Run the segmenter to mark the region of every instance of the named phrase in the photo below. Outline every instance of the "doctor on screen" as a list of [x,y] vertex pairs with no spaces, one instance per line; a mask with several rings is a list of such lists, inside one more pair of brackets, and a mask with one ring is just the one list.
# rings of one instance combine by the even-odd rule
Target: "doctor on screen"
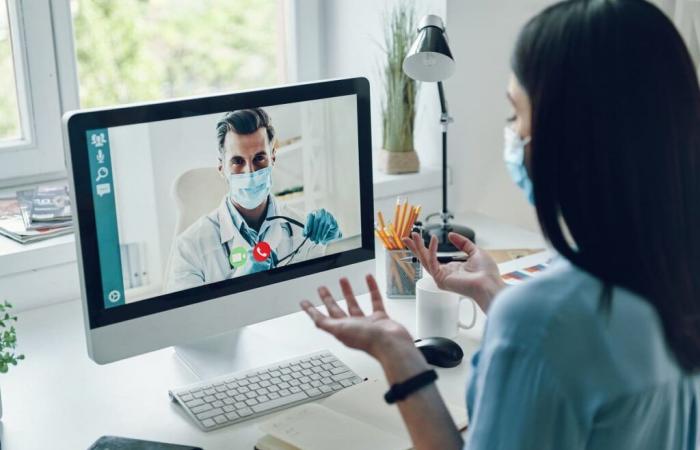
[[257,272],[323,255],[327,243],[343,237],[336,220],[325,208],[310,212],[303,223],[280,204],[270,192],[275,164],[275,132],[268,114],[260,108],[233,111],[226,114],[217,125],[219,156],[219,172],[227,182],[228,192],[217,209],[194,223],[175,239],[166,286],[166,291],[175,291]]

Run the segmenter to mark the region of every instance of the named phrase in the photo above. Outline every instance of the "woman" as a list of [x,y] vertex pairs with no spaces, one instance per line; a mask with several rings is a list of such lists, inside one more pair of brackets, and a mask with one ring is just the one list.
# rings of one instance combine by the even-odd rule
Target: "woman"
[[[548,8],[523,27],[512,57],[513,76],[507,91],[514,110],[506,129],[506,162],[513,177],[535,205],[543,234],[561,256],[541,277],[505,291],[493,260],[470,242],[453,234],[450,239],[470,256],[467,263],[438,264],[433,240],[426,249],[416,234],[407,243],[441,287],[473,297],[489,317],[480,352],[475,355],[466,398],[470,422],[465,444],[454,426],[434,384],[415,391],[397,404],[417,449],[696,449],[700,384],[700,206],[700,89],[689,54],[673,25],[656,7],[642,0],[568,0]],[[346,280],[341,282],[349,316],[338,307],[325,287],[318,290],[329,312],[327,317],[305,302],[301,304],[319,327],[331,333],[348,346],[364,350],[379,360],[390,383],[400,383],[428,369],[406,329],[386,316],[375,281],[368,277],[374,311],[364,317]]]

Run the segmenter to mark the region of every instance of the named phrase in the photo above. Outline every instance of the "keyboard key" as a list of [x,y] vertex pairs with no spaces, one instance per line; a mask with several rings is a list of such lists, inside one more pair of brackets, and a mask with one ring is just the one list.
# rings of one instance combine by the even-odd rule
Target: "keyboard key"
[[189,409],[193,412],[191,413],[197,414],[213,409],[209,404],[205,404]]
[[221,384],[215,388],[216,391],[220,393],[224,392],[228,389],[226,387],[223,383]]
[[185,402],[188,402],[194,399],[194,398],[191,394],[187,393],[180,396],[180,399]]
[[283,397],[291,394],[291,391],[288,389],[281,389],[278,393],[279,395]]
[[257,393],[252,391],[250,391],[245,394],[248,399],[251,399],[257,397]]
[[272,384],[269,381],[265,380],[264,380],[259,383],[261,387],[265,388],[266,387],[270,386]]
[[270,391],[266,388],[261,388],[256,391],[256,393],[259,395],[265,395],[269,393]]
[[206,394],[205,395],[204,391],[198,391],[193,394],[194,399],[195,398],[203,398]]
[[346,372],[349,370],[347,368],[343,366],[344,367],[337,367],[331,370],[331,374],[335,375]]
[[215,408],[220,408],[224,406],[224,403],[222,401],[218,400],[210,404]]
[[320,395],[321,395],[321,391],[319,389],[315,388],[311,388],[311,389],[305,391],[308,396],[313,397]]
[[225,405],[223,408],[224,411],[226,412],[230,412],[235,411],[236,408],[234,406],[230,405]]
[[217,399],[222,400],[225,398],[229,397],[228,396],[227,394],[222,392],[218,392],[215,396]]
[[280,390],[280,388],[279,387],[275,385],[272,385],[266,389],[270,392],[276,392]]
[[345,366],[343,362],[339,361],[334,361],[336,362],[330,363],[335,367],[343,367]]
[[216,425],[216,423],[211,419],[208,419],[201,421],[202,425],[206,428],[210,428]]
[[262,404],[256,405],[251,408],[257,413],[263,412],[272,409],[286,405],[308,398],[307,394],[300,392],[293,395],[269,401]]
[[253,410],[250,410],[252,409],[245,407],[247,408],[243,408],[239,409],[236,411],[239,416],[243,417],[248,416],[253,414]]
[[238,401],[246,401],[244,400],[248,397],[244,396],[246,395],[240,394],[233,397]]
[[338,375],[335,375],[331,377],[334,381],[338,382],[347,378],[351,378],[356,376],[355,375],[353,372],[347,371],[349,372],[345,372]]
[[255,398],[251,398],[247,400],[245,402],[248,406],[252,406],[258,404],[258,402]]
[[269,398],[273,400],[281,397],[280,396],[280,395],[276,393],[273,392],[269,394]]
[[239,392],[235,389],[231,389],[225,392],[228,397],[235,397],[238,393]]
[[227,422],[227,420],[225,416],[223,415],[221,415],[214,418],[214,419],[217,424],[222,424]]
[[213,395],[209,395],[209,396],[204,397],[204,401],[210,403],[211,403],[217,400]]
[[343,387],[348,387],[353,385],[353,382],[349,379],[345,379],[340,381],[341,385],[345,386]]
[[207,389],[204,390],[205,394],[210,395],[214,395],[216,393],[215,389],[211,388]]
[[268,401],[271,399],[266,395],[260,395],[257,399],[259,403],[263,403]]
[[301,391],[301,389],[300,388],[296,386],[293,386],[288,390],[292,393],[297,393]]
[[331,363],[337,360],[336,359],[336,358],[332,356],[329,356],[321,358],[321,361],[324,363]]
[[255,376],[256,377],[251,377],[250,380],[251,383],[258,383],[262,380],[259,377]]
[[323,393],[327,393],[332,392],[332,390],[329,386],[323,385],[319,387],[319,390]]
[[251,383],[248,387],[250,388],[248,389],[255,390],[260,389],[261,386],[257,383]]
[[248,406],[243,402],[237,402],[233,405],[236,409],[240,409],[245,408]]
[[194,400],[186,401],[185,403],[187,406],[191,408],[201,405],[205,403],[202,399],[192,399]]
[[224,413],[223,409],[217,408],[216,409],[212,409],[208,411],[197,414],[196,417],[201,420],[206,420],[204,419],[212,418],[216,416]]
[[226,414],[225,413],[226,418],[230,421],[231,421],[235,420],[239,418],[238,414],[237,414],[234,412],[230,412]]

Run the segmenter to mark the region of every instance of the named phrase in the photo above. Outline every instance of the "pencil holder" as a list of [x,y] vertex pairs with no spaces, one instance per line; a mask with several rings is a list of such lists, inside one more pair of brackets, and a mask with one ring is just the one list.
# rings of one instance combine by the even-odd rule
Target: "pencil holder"
[[385,263],[387,298],[415,298],[416,287],[416,283],[421,277],[421,268],[420,264],[413,256],[412,251],[405,249],[400,250],[387,250]]

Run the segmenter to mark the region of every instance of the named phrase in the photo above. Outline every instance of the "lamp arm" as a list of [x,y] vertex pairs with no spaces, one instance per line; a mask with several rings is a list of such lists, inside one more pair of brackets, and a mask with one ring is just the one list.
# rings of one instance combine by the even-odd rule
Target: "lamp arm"
[[449,117],[448,115],[447,104],[445,97],[443,85],[442,81],[438,81],[437,83],[440,103],[441,108],[441,112],[444,117]]

